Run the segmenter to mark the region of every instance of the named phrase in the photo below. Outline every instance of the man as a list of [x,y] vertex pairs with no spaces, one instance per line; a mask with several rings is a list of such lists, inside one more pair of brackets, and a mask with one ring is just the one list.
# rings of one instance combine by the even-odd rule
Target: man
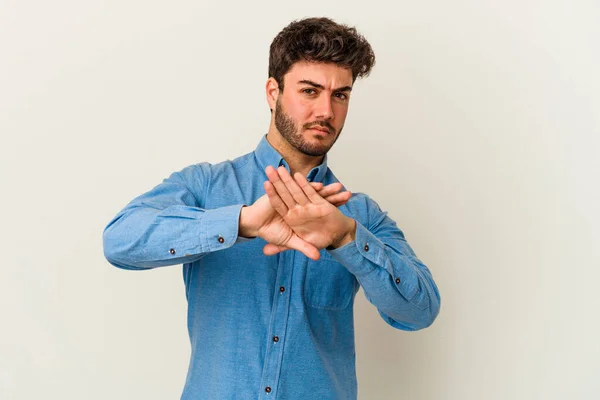
[[188,327],[191,343],[191,360],[182,399],[355,399],[357,395],[353,318],[353,302],[360,285],[385,322],[398,329],[413,331],[432,325],[440,309],[440,296],[428,268],[419,260],[396,225],[367,195],[346,192],[328,167],[326,154],[342,132],[354,79],[368,75],[375,61],[371,46],[356,30],[324,18],[312,18],[293,22],[279,33],[271,45],[266,95],[272,114],[269,130],[252,153],[215,165],[200,162],[175,173],[151,190],[131,201],[104,229],[104,253],[111,264],[124,269],[143,269],[182,264],[188,307]]

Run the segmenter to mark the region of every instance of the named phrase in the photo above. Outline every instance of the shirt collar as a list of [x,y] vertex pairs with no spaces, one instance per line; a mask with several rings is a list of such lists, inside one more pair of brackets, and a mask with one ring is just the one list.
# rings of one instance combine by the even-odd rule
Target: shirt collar
[[[290,170],[289,166],[287,163],[278,151],[274,149],[268,141],[265,134],[255,150],[255,156],[263,170],[269,165],[273,166],[275,168],[283,165],[289,172]],[[327,155],[326,153],[321,164],[311,169],[306,177],[309,182],[322,182],[328,168],[327,165]]]

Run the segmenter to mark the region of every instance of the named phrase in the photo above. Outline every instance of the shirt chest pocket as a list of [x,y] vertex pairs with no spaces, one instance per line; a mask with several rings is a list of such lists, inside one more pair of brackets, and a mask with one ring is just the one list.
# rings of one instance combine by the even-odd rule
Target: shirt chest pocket
[[321,252],[321,258],[317,261],[308,259],[304,288],[304,300],[306,305],[314,308],[336,310],[345,309],[351,302],[355,293],[355,277],[342,265],[329,256],[325,256]]

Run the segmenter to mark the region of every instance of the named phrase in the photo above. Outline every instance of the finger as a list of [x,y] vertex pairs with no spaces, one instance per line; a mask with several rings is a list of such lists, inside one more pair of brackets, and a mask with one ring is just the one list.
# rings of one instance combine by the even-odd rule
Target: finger
[[[285,184],[287,189],[291,194],[297,204],[304,205],[310,202],[303,190],[299,186],[289,173],[286,168],[280,166],[277,170],[281,179]],[[308,186],[313,190],[312,186],[307,182]]]
[[351,192],[344,192],[340,193],[337,193],[329,196],[325,198],[326,201],[337,206],[342,205],[338,203],[344,203],[348,201],[351,197]]
[[266,193],[268,197],[270,203],[274,210],[282,217],[286,215],[288,211],[288,209],[286,205],[276,191],[273,185],[270,181],[265,181],[263,185]]
[[330,195],[340,192],[340,191],[343,187],[343,185],[339,182],[337,182],[332,184],[325,186],[321,189],[317,189],[312,185],[313,187],[321,197],[325,198],[329,196]]
[[341,202],[335,203],[330,203],[336,207],[339,207],[347,203],[349,201],[345,201]]
[[303,175],[299,173],[294,173],[294,179],[311,202],[317,204],[325,202],[325,201],[311,186],[307,180]]
[[271,166],[267,166],[265,171],[269,180],[273,185],[279,196],[284,202],[288,209],[294,208],[297,204],[293,197],[289,192],[285,184],[281,179],[279,174],[277,170]]
[[318,191],[322,190],[324,186],[323,183],[319,182],[311,182],[311,186],[317,191]]

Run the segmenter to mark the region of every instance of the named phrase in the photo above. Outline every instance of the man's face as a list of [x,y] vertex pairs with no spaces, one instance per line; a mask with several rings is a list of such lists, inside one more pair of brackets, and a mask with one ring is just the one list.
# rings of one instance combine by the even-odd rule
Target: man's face
[[349,105],[350,92],[352,87],[352,72],[348,69],[342,68],[334,64],[299,62],[294,64],[290,70],[284,77],[284,90],[279,92],[277,99],[275,111],[275,126],[282,136],[297,150],[307,155],[314,156],[321,156],[327,153],[339,136],[343,128]]

